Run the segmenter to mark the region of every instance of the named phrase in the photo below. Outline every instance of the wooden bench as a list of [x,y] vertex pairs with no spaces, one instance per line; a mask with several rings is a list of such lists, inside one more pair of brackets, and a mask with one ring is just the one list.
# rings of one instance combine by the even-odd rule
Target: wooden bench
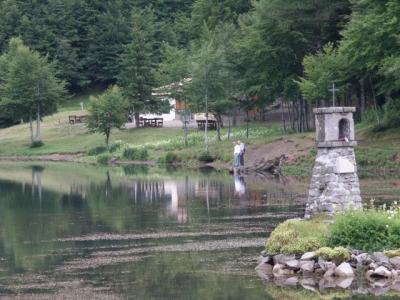
[[138,125],[138,126],[147,127],[163,127],[163,118],[139,118]]
[[[217,128],[217,121],[213,120],[208,120],[207,125],[208,130],[216,130]],[[205,130],[206,122],[206,120],[197,120],[197,125],[199,130]]]
[[87,117],[86,115],[82,116],[72,115],[67,118],[69,118],[69,122],[70,124],[81,123],[86,123],[87,121]]

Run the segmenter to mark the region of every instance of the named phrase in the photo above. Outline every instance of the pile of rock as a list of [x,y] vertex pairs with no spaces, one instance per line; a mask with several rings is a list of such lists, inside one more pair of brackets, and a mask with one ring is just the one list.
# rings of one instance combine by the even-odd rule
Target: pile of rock
[[289,285],[299,283],[310,278],[314,279],[319,278],[330,284],[335,281],[337,286],[344,288],[349,287],[356,276],[364,275],[372,283],[384,279],[386,285],[394,286],[394,290],[400,290],[400,281],[397,280],[400,273],[400,255],[390,258],[381,252],[375,252],[370,254],[357,250],[353,250],[349,249],[350,258],[345,261],[339,262],[328,261],[315,256],[315,252],[309,252],[304,254],[299,258],[294,255],[269,254],[263,251],[258,259],[258,265],[255,270],[264,275],[282,279],[283,278],[289,279]]

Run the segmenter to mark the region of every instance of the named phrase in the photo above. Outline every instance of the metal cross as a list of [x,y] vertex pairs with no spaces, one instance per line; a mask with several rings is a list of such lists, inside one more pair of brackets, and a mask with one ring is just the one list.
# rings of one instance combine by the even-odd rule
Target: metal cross
[[335,83],[333,83],[332,89],[327,90],[333,93],[333,107],[335,107],[335,91],[339,91],[339,89],[337,88],[335,88]]

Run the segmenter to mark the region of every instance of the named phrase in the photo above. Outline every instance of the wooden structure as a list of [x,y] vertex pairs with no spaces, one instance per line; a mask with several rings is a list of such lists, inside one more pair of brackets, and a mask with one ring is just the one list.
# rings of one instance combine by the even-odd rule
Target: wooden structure
[[163,118],[139,118],[138,125],[138,126],[147,127],[163,127]]
[[[216,130],[217,128],[217,122],[214,120],[208,120],[207,125],[208,130]],[[206,124],[206,120],[196,120],[197,125],[199,130],[205,130]]]
[[87,121],[87,117],[86,115],[80,116],[75,115],[71,115],[70,117],[69,115],[69,122],[70,124],[81,123],[86,123]]

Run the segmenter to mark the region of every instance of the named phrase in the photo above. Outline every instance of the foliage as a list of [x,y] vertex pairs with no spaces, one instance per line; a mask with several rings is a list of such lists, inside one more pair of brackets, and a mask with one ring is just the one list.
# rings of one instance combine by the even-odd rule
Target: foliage
[[145,148],[125,148],[123,152],[123,158],[125,158],[131,160],[136,160],[141,161],[139,160],[145,161],[149,159],[149,155],[147,149]]
[[43,146],[44,146],[44,145],[43,141],[39,140],[41,141],[33,141],[30,146],[30,148],[39,148]]
[[199,161],[202,162],[206,163],[214,161],[214,159],[208,151],[201,153],[198,158]]
[[110,160],[112,156],[108,153],[104,153],[97,156],[97,162],[101,164],[108,164],[109,159]]
[[87,155],[92,156],[96,156],[103,153],[107,151],[107,147],[103,146],[99,146],[97,147],[96,147],[92,149],[88,150]]
[[266,251],[269,253],[296,254],[300,255],[306,252],[314,251],[321,247],[325,246],[327,241],[327,234],[328,226],[327,224],[316,219],[310,220],[288,220],[278,226],[270,235],[266,244]]
[[179,162],[181,160],[178,156],[178,155],[172,152],[168,152],[162,160],[162,163],[170,163],[168,164]]
[[327,247],[321,247],[315,252],[315,256],[319,257],[325,260],[332,261],[333,261],[338,265],[349,258],[350,258],[350,255],[347,249],[342,247],[336,247],[332,249],[333,248]]
[[396,249],[400,247],[400,208],[395,201],[392,206],[388,207],[384,204],[379,207],[375,207],[372,200],[370,206],[362,210],[347,210],[336,214],[334,218],[334,222],[332,226],[328,244],[330,247],[340,246],[367,251],[381,251],[391,249]]
[[125,117],[127,104],[125,99],[122,95],[120,90],[118,86],[112,86],[104,93],[98,97],[90,97],[91,108],[89,109],[90,115],[89,113],[87,127],[90,132],[97,132],[102,134],[106,136],[106,147],[109,148],[109,139],[111,132],[111,130],[115,128],[118,129],[125,123]]
[[40,141],[41,137],[40,124],[42,117],[56,112],[58,106],[66,97],[65,83],[57,78],[57,72],[55,62],[49,62],[48,57],[41,57],[38,52],[30,50],[29,47],[24,46],[20,38],[12,38],[9,44],[9,50],[0,57],[0,90],[1,108],[5,113],[6,116],[15,120],[23,118],[30,120],[31,142],[34,142],[33,133],[32,119],[36,117],[36,141]]

